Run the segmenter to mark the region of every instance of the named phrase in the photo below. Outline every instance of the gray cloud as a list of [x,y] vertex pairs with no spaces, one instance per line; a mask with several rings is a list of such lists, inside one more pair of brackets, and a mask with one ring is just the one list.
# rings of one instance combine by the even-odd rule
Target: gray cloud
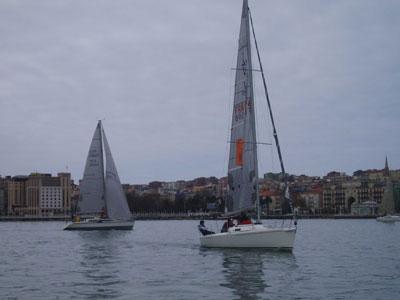
[[[97,119],[105,118],[105,129],[123,182],[146,182],[153,179],[171,180],[206,175],[222,176],[226,174],[228,129],[231,114],[233,74],[230,69],[235,63],[241,5],[240,1],[108,1],[40,1],[0,1],[0,174],[21,174],[36,171],[56,173],[68,166],[75,179],[80,179],[89,145]],[[362,168],[381,168],[386,154],[392,167],[398,168],[400,164],[398,153],[400,142],[396,137],[399,126],[400,38],[400,4],[396,1],[250,1],[264,66],[266,70],[271,98],[288,171],[292,173],[322,174],[332,169],[350,172]],[[256,73],[256,93],[259,139],[271,141],[270,126],[267,118],[261,83]],[[276,150],[264,146],[260,151],[260,172],[278,171]]]

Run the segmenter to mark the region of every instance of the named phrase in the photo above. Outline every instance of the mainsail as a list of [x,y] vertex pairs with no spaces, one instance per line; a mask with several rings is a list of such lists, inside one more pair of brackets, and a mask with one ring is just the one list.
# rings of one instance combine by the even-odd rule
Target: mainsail
[[103,154],[102,147],[101,127],[101,123],[99,122],[96,128],[89,150],[86,162],[83,178],[80,184],[80,197],[78,207],[79,214],[98,214],[105,206],[104,176]]
[[115,164],[113,159],[109,145],[104,130],[103,133],[103,139],[105,151],[106,165],[106,173],[105,182],[106,190],[107,212],[108,217],[114,219],[125,219],[123,220],[131,219],[132,216],[130,212],[124,192],[122,188]]
[[258,176],[256,135],[254,105],[253,93],[252,70],[251,56],[250,33],[248,5],[247,0],[243,0],[243,4],[240,31],[235,82],[234,106],[233,110],[231,130],[230,149],[228,171],[228,183],[229,189],[226,204],[227,213],[235,213],[254,208],[258,195]]

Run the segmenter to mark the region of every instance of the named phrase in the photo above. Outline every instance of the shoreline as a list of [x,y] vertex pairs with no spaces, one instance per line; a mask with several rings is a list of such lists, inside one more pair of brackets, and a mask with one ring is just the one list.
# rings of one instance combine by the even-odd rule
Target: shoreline
[[[218,216],[202,215],[171,214],[137,214],[133,216],[135,220],[198,220],[202,219],[209,220],[222,220],[224,219]],[[26,222],[33,221],[37,222],[46,221],[71,221],[71,218],[66,216],[50,216],[46,217],[36,216],[0,216],[0,222],[19,222],[17,221]],[[378,217],[374,215],[359,216],[355,215],[303,215],[301,216],[297,216],[297,220],[304,219],[374,219]],[[262,216],[261,219],[264,220],[272,220],[291,219],[291,216]]]

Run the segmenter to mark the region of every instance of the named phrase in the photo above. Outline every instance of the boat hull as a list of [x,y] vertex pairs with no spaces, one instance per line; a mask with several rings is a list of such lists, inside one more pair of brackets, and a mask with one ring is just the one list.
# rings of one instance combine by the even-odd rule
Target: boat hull
[[224,233],[219,233],[200,237],[200,243],[202,247],[219,248],[267,248],[291,251],[293,247],[295,238],[296,228],[292,227],[288,228],[269,228],[262,225],[252,225],[240,229],[234,228],[228,232]]
[[379,216],[376,220],[380,222],[391,223],[396,222],[400,222],[400,216],[388,215],[386,216],[380,217]]
[[132,230],[134,225],[134,221],[108,221],[106,222],[75,222],[67,225],[64,229],[69,231],[76,230],[84,231],[105,230]]

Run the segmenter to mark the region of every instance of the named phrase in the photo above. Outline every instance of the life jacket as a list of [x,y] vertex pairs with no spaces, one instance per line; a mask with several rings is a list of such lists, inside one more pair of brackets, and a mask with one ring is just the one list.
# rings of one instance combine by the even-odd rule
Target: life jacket
[[252,223],[251,219],[246,219],[241,221],[240,221],[239,225],[245,225],[252,224]]

